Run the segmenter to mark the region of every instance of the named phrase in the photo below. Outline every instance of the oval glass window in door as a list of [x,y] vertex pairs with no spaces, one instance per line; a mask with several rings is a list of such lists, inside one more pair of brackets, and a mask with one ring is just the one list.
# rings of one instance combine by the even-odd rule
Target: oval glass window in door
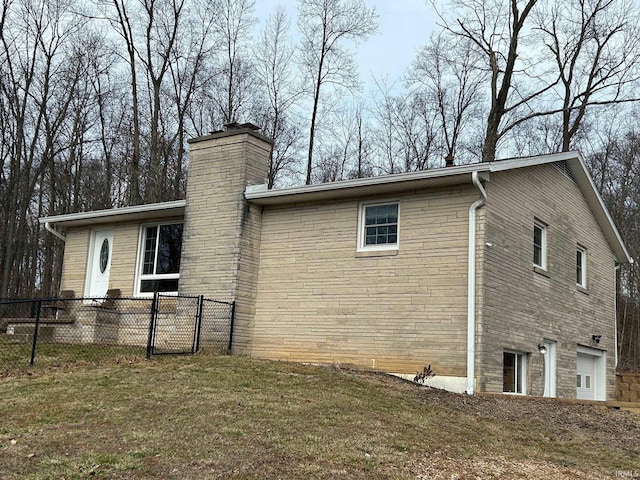
[[104,273],[107,268],[109,259],[109,243],[108,239],[104,239],[104,240],[101,247],[100,254],[100,273]]

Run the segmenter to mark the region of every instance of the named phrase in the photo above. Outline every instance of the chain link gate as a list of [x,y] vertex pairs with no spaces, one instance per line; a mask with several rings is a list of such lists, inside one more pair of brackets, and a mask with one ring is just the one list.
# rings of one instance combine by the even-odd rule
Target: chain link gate
[[207,299],[202,296],[182,296],[166,295],[155,293],[151,308],[147,349],[147,357],[154,355],[181,354],[193,354],[200,351],[202,343],[213,351],[231,353],[233,337],[233,326],[235,314],[235,302],[229,302]]
[[147,357],[154,355],[179,354],[194,354],[199,350],[203,297],[164,295],[156,293],[153,299],[150,316],[148,345],[147,350]]

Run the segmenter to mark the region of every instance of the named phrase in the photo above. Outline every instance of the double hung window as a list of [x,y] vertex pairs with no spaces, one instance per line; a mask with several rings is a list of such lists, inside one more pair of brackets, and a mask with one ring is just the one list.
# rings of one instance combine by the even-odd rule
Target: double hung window
[[533,234],[533,265],[546,271],[547,265],[546,257],[547,255],[547,230],[546,225],[536,220],[534,223]]
[[388,202],[390,203],[372,204],[361,204],[359,218],[359,231],[358,250],[389,250],[398,248],[399,240],[399,202]]
[[578,287],[586,288],[586,250],[582,247],[578,246],[576,249],[576,283]]

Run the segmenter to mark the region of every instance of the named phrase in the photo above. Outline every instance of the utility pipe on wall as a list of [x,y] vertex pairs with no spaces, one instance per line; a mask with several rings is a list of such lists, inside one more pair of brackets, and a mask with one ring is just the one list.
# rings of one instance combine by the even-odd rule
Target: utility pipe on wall
[[486,192],[479,179],[478,172],[474,171],[472,174],[472,181],[479,191],[482,197],[470,205],[469,212],[468,273],[468,305],[467,318],[468,322],[467,331],[467,387],[465,392],[470,395],[475,394],[475,338],[476,320],[475,315],[476,277],[476,224],[477,210],[484,205],[487,198]]

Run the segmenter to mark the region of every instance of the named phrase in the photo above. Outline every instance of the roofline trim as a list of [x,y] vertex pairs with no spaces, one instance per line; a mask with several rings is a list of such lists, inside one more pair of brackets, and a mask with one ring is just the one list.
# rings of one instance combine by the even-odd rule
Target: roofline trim
[[178,200],[174,201],[132,206],[110,209],[82,212],[44,217],[38,219],[40,224],[50,223],[51,224],[72,221],[76,221],[115,216],[120,216],[156,211],[166,210],[184,207],[186,206],[186,200]]
[[473,172],[490,172],[490,164],[486,163],[478,163],[464,166],[440,168],[431,170],[427,170],[354,179],[308,185],[289,187],[281,189],[273,189],[269,190],[260,185],[248,186],[244,193],[247,200],[254,200],[280,197],[285,198],[301,194],[333,191],[389,184],[395,184],[410,181],[447,177],[457,175],[463,176]]

